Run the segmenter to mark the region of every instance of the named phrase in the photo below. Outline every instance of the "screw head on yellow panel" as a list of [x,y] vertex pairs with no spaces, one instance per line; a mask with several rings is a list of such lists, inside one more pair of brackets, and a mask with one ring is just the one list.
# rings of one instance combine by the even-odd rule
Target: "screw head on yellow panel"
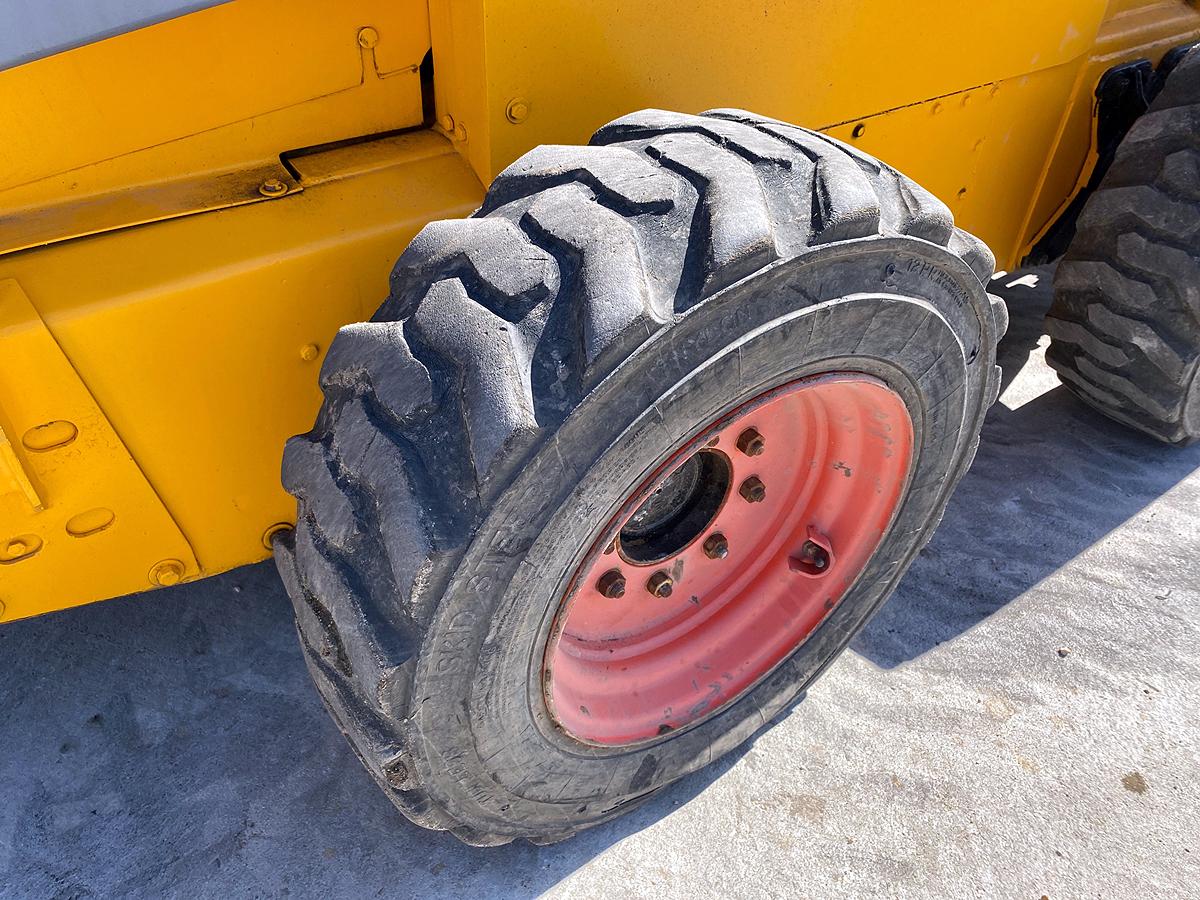
[[156,564],[149,573],[149,579],[152,584],[165,587],[172,586],[180,583],[186,571],[183,563],[176,559],[166,559]]
[[310,343],[303,346],[300,351],[300,356],[303,361],[310,362],[314,361],[320,356],[320,348],[318,344],[314,343]]
[[524,122],[528,118],[530,111],[530,106],[528,101],[521,97],[517,97],[510,100],[506,109],[506,117],[512,124],[519,124]]
[[376,29],[367,25],[358,31],[358,44],[365,49],[371,49],[378,43],[379,35]]
[[288,189],[286,183],[277,178],[270,178],[263,182],[259,188],[259,192],[262,196],[269,197],[275,197],[280,196],[286,193]]

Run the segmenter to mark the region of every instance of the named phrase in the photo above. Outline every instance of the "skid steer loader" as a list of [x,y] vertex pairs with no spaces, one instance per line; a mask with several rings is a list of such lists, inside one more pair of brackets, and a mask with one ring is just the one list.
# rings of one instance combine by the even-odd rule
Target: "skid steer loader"
[[1081,400],[1164,441],[1184,444],[1200,434],[1200,9],[1191,0],[987,0],[948,8],[933,1],[631,3],[496,0],[12,2],[0,16],[0,621],[202,578],[273,555],[293,604],[302,651],[325,703],[367,768],[407,818],[478,845],[557,840],[618,815],[736,746],[797,700],[887,597],[930,535],[977,448],[982,419],[1000,389],[995,350],[1008,314],[986,291],[994,266],[1060,256],[1048,358]]

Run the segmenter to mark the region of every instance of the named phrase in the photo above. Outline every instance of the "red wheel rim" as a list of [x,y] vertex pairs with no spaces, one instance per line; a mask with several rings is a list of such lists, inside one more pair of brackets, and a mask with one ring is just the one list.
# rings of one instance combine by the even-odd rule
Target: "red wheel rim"
[[548,707],[556,723],[578,741],[602,745],[634,744],[699,721],[743,694],[808,638],[846,595],[879,545],[902,496],[912,458],[913,425],[902,398],[881,381],[864,375],[833,374],[799,380],[763,394],[696,433],[688,443],[630,494],[574,574],[546,646],[543,680]]

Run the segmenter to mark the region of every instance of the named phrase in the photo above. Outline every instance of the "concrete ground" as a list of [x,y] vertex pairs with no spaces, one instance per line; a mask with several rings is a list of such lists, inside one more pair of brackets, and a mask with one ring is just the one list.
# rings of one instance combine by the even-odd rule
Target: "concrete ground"
[[1009,382],[990,417],[976,463],[954,497],[940,530],[887,606],[835,667],[785,719],[730,758],[680,783],[631,815],[560,845],[477,850],[407,824],[370,781],[316,699],[295,643],[288,602],[270,565],[251,566],[205,582],[0,627],[0,888],[5,897],[160,896],[602,897],[994,896],[1035,898],[1200,896],[1200,448],[1169,450],[1111,424],[1070,398],[1042,361],[1041,315],[1049,299],[1047,271],[993,282],[1011,302],[1014,325],[1001,350]]

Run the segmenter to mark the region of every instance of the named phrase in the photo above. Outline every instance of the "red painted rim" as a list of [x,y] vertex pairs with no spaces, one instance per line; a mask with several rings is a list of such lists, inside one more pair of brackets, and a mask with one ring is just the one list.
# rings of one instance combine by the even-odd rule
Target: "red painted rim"
[[543,682],[547,704],[556,723],[577,741],[608,746],[638,743],[701,720],[747,691],[815,631],[857,579],[882,539],[903,493],[912,457],[913,425],[902,398],[878,379],[856,374],[832,374],[798,380],[759,396],[706,428],[631,493],[574,575],[545,649]]

